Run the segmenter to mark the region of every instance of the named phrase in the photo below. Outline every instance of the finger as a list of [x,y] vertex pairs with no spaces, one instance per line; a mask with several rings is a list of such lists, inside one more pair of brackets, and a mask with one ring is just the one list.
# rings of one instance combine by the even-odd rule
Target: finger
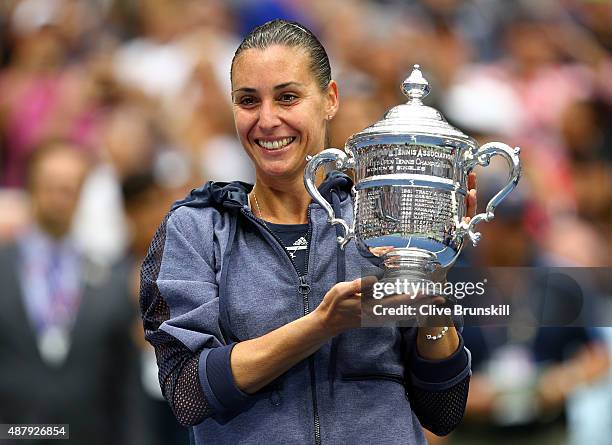
[[372,254],[376,256],[380,257],[384,255],[393,249],[393,247],[391,246],[382,246],[378,247],[374,247],[369,249]]
[[361,291],[372,288],[374,285],[378,280],[379,279],[375,276],[367,276],[360,279],[360,287]]
[[409,304],[414,303],[414,296],[407,294],[395,294],[386,296],[381,300],[376,300],[386,306],[392,306],[404,304]]
[[430,301],[437,296],[424,294],[423,293],[419,293],[413,298],[417,301],[423,302],[424,301]]
[[476,190],[473,189],[468,192],[468,194],[466,198],[467,204],[467,208],[466,210],[467,216],[472,217],[476,214],[477,205],[477,201]]
[[443,305],[446,301],[445,297],[437,296],[435,298],[434,296],[431,302],[431,303],[437,305]]
[[335,285],[334,288],[338,295],[342,296],[346,296],[354,294],[360,293],[364,290],[372,287],[377,280],[376,276],[366,276],[368,277],[359,278],[349,282],[341,282]]
[[446,298],[444,296],[431,294],[418,293],[415,298],[415,300],[423,302],[426,302],[436,304],[443,304],[446,302]]
[[334,286],[332,290],[339,296],[343,296],[352,295],[357,293],[361,291],[361,279],[357,279],[349,282],[342,282],[338,283]]
[[475,189],[470,189],[468,193],[468,200],[469,204],[476,208],[477,204],[477,190]]
[[363,297],[361,293],[354,293],[349,295],[343,300],[347,302],[351,302],[353,301],[360,304]]
[[477,189],[477,176],[475,171],[471,171],[468,175],[467,186],[468,186],[468,190],[475,189]]

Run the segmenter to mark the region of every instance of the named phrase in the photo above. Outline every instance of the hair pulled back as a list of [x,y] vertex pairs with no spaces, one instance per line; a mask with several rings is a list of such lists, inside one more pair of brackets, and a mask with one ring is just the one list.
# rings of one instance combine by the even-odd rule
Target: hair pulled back
[[262,50],[274,45],[281,45],[293,48],[298,47],[304,49],[308,54],[310,61],[310,69],[317,82],[319,87],[323,92],[327,87],[331,79],[331,70],[329,60],[326,51],[320,42],[310,30],[297,23],[280,19],[276,19],[268,22],[253,29],[244,39],[238,47],[234,55],[231,66],[230,76],[233,77],[233,69],[236,58],[244,51],[248,49],[260,49]]

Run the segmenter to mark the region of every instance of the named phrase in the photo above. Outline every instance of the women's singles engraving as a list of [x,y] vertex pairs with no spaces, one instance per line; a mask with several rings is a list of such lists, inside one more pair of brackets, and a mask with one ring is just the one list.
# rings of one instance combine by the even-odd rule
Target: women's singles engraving
[[383,175],[408,173],[415,174],[430,175],[452,179],[455,172],[454,158],[456,157],[456,150],[453,146],[448,150],[443,152],[436,147],[401,145],[382,145],[378,144],[357,160],[357,170],[361,177],[369,177]]

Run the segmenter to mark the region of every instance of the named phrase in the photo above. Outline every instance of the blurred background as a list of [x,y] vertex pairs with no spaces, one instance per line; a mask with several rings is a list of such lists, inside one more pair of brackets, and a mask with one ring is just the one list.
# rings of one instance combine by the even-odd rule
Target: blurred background
[[[145,343],[137,315],[139,266],[154,232],[172,202],[207,180],[254,180],[253,170],[235,135],[231,110],[229,68],[236,47],[250,29],[276,17],[297,20],[312,29],[328,50],[342,105],[330,128],[331,146],[342,147],[349,136],[380,119],[386,110],[404,100],[398,86],[417,62],[433,87],[427,103],[440,109],[449,121],[482,143],[497,140],[522,148],[524,175],[517,190],[501,205],[495,222],[482,227],[483,242],[464,256],[473,265],[610,267],[612,260],[612,2],[604,0],[418,0],[341,1],[307,0],[3,0],[0,4],[0,228],[3,323],[14,328],[0,328],[0,423],[48,422],[70,423],[74,443],[117,443],[188,444],[187,431],[177,425],[160,394],[154,353]],[[474,375],[464,424],[446,439],[430,437],[431,443],[568,443],[612,444],[612,392],[608,359],[612,337],[607,329],[538,329],[532,332],[466,327],[466,345],[472,350]],[[504,164],[496,163],[478,171],[480,209],[508,177]],[[15,329],[22,329],[21,340],[11,338]]]

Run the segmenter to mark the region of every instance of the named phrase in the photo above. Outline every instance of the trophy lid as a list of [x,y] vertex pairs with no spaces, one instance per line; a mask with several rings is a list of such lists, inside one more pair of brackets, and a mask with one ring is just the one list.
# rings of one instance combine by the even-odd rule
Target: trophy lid
[[456,138],[472,142],[471,138],[456,128],[450,125],[438,110],[423,104],[422,99],[430,93],[430,83],[423,77],[420,66],[416,63],[409,77],[404,80],[401,86],[401,90],[408,99],[406,103],[394,107],[385,113],[383,119],[349,138],[348,143],[355,142],[365,137],[369,140],[378,135],[400,135],[405,134],[409,135],[420,134]]

